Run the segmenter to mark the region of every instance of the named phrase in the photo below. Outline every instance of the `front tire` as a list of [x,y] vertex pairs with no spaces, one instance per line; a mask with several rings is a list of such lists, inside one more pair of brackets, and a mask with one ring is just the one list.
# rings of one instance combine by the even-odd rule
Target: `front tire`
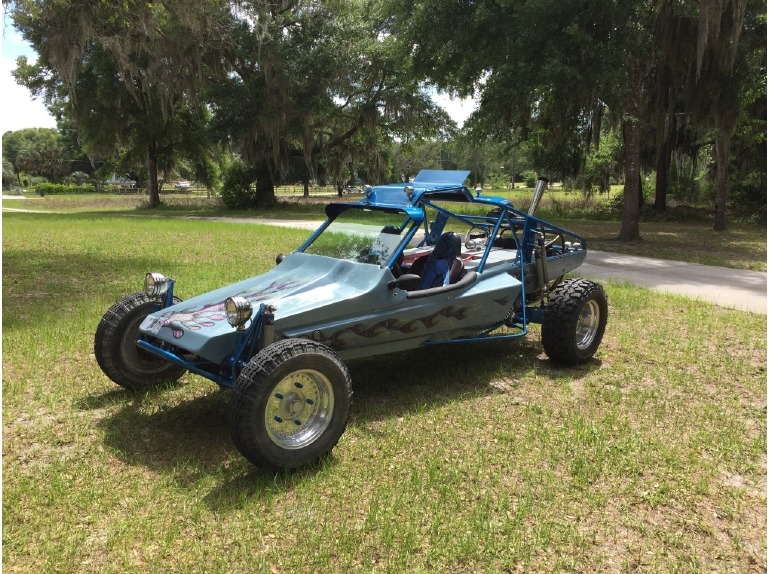
[[302,339],[286,339],[273,344],[260,351],[241,372],[229,404],[229,423],[232,440],[242,455],[255,465],[275,469],[297,468],[313,462],[328,454],[337,443],[347,425],[351,406],[352,384],[348,369],[339,357],[330,348],[313,341]]
[[[145,293],[135,293],[125,297],[117,302],[105,313],[96,330],[94,341],[94,352],[97,362],[104,373],[115,383],[129,390],[136,391],[149,389],[164,383],[175,382],[184,374],[185,369],[162,359],[140,348],[135,344],[140,336],[139,327],[144,319],[157,309],[157,305]],[[182,301],[175,298],[174,303]]]
[[542,344],[547,355],[553,362],[568,366],[573,366],[584,363],[594,355],[603,338],[608,316],[608,305],[606,293],[600,284],[584,279],[569,279],[558,285],[550,296],[541,332]]

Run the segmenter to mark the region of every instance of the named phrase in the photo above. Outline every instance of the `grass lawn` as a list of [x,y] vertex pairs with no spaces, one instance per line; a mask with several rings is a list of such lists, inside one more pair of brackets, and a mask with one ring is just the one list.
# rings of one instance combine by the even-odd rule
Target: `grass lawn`
[[577,369],[553,368],[541,351],[537,326],[524,341],[428,348],[353,362],[354,402],[349,427],[331,456],[315,468],[274,476],[252,467],[232,446],[225,421],[229,394],[197,376],[185,375],[177,386],[140,395],[124,391],[102,376],[93,356],[93,333],[104,311],[120,296],[139,289],[145,271],[158,270],[175,278],[182,298],[270,269],[277,251],[291,251],[307,232],[252,225],[81,214],[3,214],[3,567],[5,572],[212,572],[766,572],[766,317],[654,293],[622,284],[609,284],[610,317],[605,338],[594,360]]
[[[590,249],[677,260],[741,269],[767,271],[767,228],[756,224],[733,221],[726,232],[714,232],[709,218],[682,221],[660,220],[643,220],[640,225],[641,239],[633,242],[617,241],[620,225],[619,220],[598,220],[585,218],[586,203],[577,192],[549,192],[536,215],[586,237]],[[144,215],[156,217],[222,217],[321,220],[325,218],[323,209],[326,202],[337,200],[334,196],[316,196],[309,201],[287,196],[275,207],[258,211],[238,211],[226,210],[218,206],[215,200],[206,200],[203,195],[191,196],[172,194],[162,198],[167,203],[163,208],[150,210],[142,207],[143,197],[118,195],[93,195],[49,196],[42,198],[30,195],[28,200],[3,200],[3,208],[94,215]],[[515,205],[525,210],[531,197],[531,190],[518,189],[503,192]],[[360,195],[345,195],[342,201],[357,201]],[[605,195],[599,201],[608,201]]]

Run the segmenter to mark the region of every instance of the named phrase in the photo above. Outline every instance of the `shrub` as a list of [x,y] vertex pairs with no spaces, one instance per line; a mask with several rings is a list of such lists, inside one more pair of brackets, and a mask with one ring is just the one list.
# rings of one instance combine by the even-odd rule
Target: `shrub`
[[525,171],[522,175],[525,181],[525,185],[529,188],[535,188],[537,181],[537,173],[533,171]]
[[730,190],[731,200],[735,205],[754,210],[766,206],[767,200],[767,188],[766,177],[761,174],[751,173],[742,179],[738,179],[733,183]]
[[60,184],[48,182],[40,182],[31,186],[30,190],[41,195],[58,194],[71,194],[92,193],[98,191],[93,185],[87,184]]
[[249,209],[274,205],[275,199],[273,185],[269,179],[258,181],[258,171],[255,167],[247,166],[238,159],[226,168],[220,195],[225,206],[231,209]]
[[258,203],[256,190],[254,184],[256,177],[253,169],[249,168],[239,161],[235,161],[226,168],[224,175],[221,193],[221,198],[225,206],[231,209],[247,209],[256,207]]

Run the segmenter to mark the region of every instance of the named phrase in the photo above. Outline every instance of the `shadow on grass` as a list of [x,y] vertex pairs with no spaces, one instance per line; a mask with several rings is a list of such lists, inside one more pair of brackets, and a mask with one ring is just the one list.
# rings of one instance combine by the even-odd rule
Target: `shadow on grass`
[[350,425],[365,424],[370,421],[385,419],[491,393],[499,392],[490,384],[504,378],[518,378],[526,373],[532,374],[551,369],[549,363],[541,358],[541,348],[535,339],[506,340],[431,346],[391,355],[362,359],[351,364],[350,368],[354,383],[354,406]]
[[87,397],[80,402],[83,408],[97,408],[105,404],[121,405],[116,395],[122,395],[123,403],[116,412],[101,419],[99,423],[105,434],[105,442],[114,453],[128,464],[139,465],[161,472],[177,469],[181,471],[180,482],[184,483],[194,479],[187,471],[199,469],[201,473],[215,472],[230,448],[226,422],[226,411],[228,394],[213,388],[209,392],[172,405],[164,401],[161,389],[139,394],[118,390]]
[[[138,248],[134,251],[127,249],[119,253],[115,253],[94,243],[89,246],[90,252],[76,253],[56,248],[57,240],[52,244],[15,246],[3,245],[3,311],[2,326],[9,331],[27,326],[31,323],[39,321],[51,322],[56,316],[72,314],[73,309],[79,309],[83,300],[94,300],[107,297],[114,301],[116,297],[141,289],[143,278],[148,269],[179,269],[174,248],[154,251]],[[129,277],[132,285],[128,290],[121,287],[126,281]],[[73,215],[74,227],[81,218]]]
[[[293,488],[308,477],[333,471],[335,464],[334,453],[344,449],[345,435],[333,453],[316,464],[298,471],[274,473],[251,466],[232,445],[227,420],[227,408],[231,394],[212,386],[211,390],[177,404],[164,403],[162,390],[138,395],[118,390],[85,397],[80,404],[80,408],[87,409],[119,404],[122,396],[126,404],[100,421],[107,446],[127,464],[143,466],[170,478],[181,488],[198,488],[202,480],[214,479],[217,484],[206,497],[207,503],[214,509],[237,507],[254,496],[267,497]],[[371,422],[438,408],[446,404],[501,392],[493,383],[502,379],[515,381],[535,376],[550,378],[579,377],[599,366],[598,359],[576,369],[555,369],[543,356],[538,342],[531,335],[528,340],[508,341],[492,341],[470,345],[437,346],[354,361],[349,365],[354,383],[354,396],[349,427],[362,427]]]

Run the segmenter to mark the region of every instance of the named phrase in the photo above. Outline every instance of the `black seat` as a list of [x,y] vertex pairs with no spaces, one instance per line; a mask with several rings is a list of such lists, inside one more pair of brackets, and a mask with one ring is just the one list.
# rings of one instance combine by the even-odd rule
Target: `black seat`
[[427,289],[455,283],[462,277],[463,263],[460,258],[462,243],[461,237],[453,232],[447,232],[440,236],[433,250],[429,255],[418,258],[408,272],[419,275],[423,278],[419,289]]

